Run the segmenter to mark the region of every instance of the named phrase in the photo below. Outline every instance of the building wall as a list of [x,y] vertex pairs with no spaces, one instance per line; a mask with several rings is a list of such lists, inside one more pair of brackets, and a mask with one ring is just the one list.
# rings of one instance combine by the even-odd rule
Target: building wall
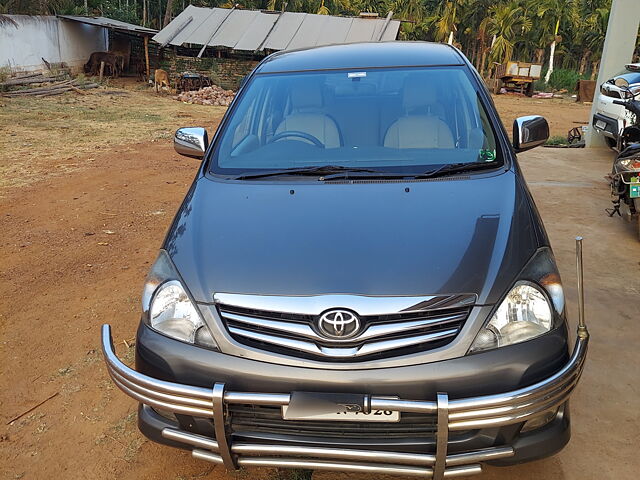
[[168,72],[173,86],[175,86],[175,81],[180,74],[187,71],[191,72],[195,72],[206,75],[212,79],[213,83],[226,89],[237,90],[243,78],[259,63],[257,60],[240,58],[198,58],[194,57],[180,56],[165,48],[162,60],[160,62],[160,66]]
[[108,38],[106,29],[99,27],[64,20],[51,16],[40,16],[8,15],[18,26],[6,23],[0,27],[0,67],[9,67],[18,71],[35,71],[46,69],[42,57],[50,63],[64,62],[74,70],[80,70],[92,52],[108,50]]

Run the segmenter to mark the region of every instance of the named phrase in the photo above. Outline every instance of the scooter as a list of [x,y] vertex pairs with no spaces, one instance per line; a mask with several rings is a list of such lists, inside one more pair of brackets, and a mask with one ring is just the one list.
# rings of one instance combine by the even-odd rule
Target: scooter
[[638,228],[638,237],[640,241],[640,102],[635,98],[640,92],[634,94],[629,88],[629,84],[624,78],[617,78],[615,84],[627,95],[627,100],[613,100],[615,104],[622,105],[634,115],[634,120],[632,124],[623,129],[618,139],[618,156],[614,159],[610,180],[613,208],[606,210],[610,217],[617,214],[630,222],[637,218]]

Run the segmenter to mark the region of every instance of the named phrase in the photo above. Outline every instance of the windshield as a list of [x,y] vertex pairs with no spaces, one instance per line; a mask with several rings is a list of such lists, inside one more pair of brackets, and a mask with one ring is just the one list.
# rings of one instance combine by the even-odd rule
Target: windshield
[[608,83],[614,83],[616,79],[621,78],[625,79],[631,85],[635,84],[640,83],[640,72],[632,71],[626,69],[619,74],[613,77]]
[[496,150],[496,138],[479,96],[464,67],[426,67],[422,68],[374,68],[354,71],[340,70],[256,75],[243,93],[219,137],[210,168],[213,174],[236,175],[273,170],[298,169],[327,166],[376,172],[416,174],[444,166],[478,163],[485,167],[502,165],[502,158]]

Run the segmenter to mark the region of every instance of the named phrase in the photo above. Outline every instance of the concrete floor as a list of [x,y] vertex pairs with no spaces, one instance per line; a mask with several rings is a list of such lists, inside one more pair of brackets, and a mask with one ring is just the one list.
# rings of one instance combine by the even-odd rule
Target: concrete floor
[[[520,163],[543,219],[553,247],[565,287],[571,331],[575,331],[576,317],[575,235],[584,236],[584,252],[586,317],[591,337],[588,360],[582,379],[571,399],[573,431],[569,445],[554,457],[518,466],[498,468],[485,465],[483,475],[474,478],[485,480],[636,480],[640,478],[640,353],[640,244],[637,233],[637,224],[629,224],[618,217],[610,219],[603,210],[610,206],[608,182],[603,178],[611,170],[612,152],[604,149],[572,149],[538,148],[520,155]],[[315,472],[313,480],[372,480],[372,475]],[[376,480],[384,478],[376,475]]]

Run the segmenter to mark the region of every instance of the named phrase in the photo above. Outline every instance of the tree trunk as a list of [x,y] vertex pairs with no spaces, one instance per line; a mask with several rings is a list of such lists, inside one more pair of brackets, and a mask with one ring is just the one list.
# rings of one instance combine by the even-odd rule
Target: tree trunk
[[142,13],[143,17],[143,21],[142,25],[146,27],[147,25],[148,18],[147,9],[147,0],[142,0],[143,6],[143,11]]
[[449,45],[453,45],[453,38],[454,34],[453,30],[452,30],[449,35],[448,42],[447,42]]
[[555,28],[554,35],[554,39],[551,45],[550,52],[549,67],[546,74],[545,78],[545,82],[548,83],[554,68],[554,60],[555,50],[557,42],[560,23],[560,19],[558,18]]
[[542,63],[544,55],[544,49],[536,49],[536,51],[535,55],[536,61],[535,63]]
[[592,80],[596,80],[597,75],[599,66],[599,60],[595,60],[597,61],[592,62],[592,69],[590,79]]
[[485,33],[483,33],[480,40],[479,61],[478,70],[480,74],[481,77],[484,78],[484,69],[486,58],[487,48],[485,42],[486,42],[486,38],[484,34]]
[[591,52],[590,50],[586,50],[583,54],[581,58],[579,69],[579,75],[581,76],[584,74]]
[[477,56],[478,50],[477,46],[478,42],[477,37],[473,40],[470,52],[471,54],[471,62],[474,66],[477,65]]
[[555,38],[551,45],[550,49],[549,66],[547,72],[545,76],[545,82],[548,83],[550,79],[550,77],[553,71],[554,59],[556,43]]
[[84,11],[85,15],[89,16],[88,15],[88,0],[84,0]]
[[480,63],[480,74],[484,79],[484,70],[486,59],[486,57],[488,49],[486,48],[485,47],[482,51],[482,53]]
[[165,14],[164,21],[162,27],[166,27],[171,20],[172,6],[173,0],[167,0],[167,4]]

